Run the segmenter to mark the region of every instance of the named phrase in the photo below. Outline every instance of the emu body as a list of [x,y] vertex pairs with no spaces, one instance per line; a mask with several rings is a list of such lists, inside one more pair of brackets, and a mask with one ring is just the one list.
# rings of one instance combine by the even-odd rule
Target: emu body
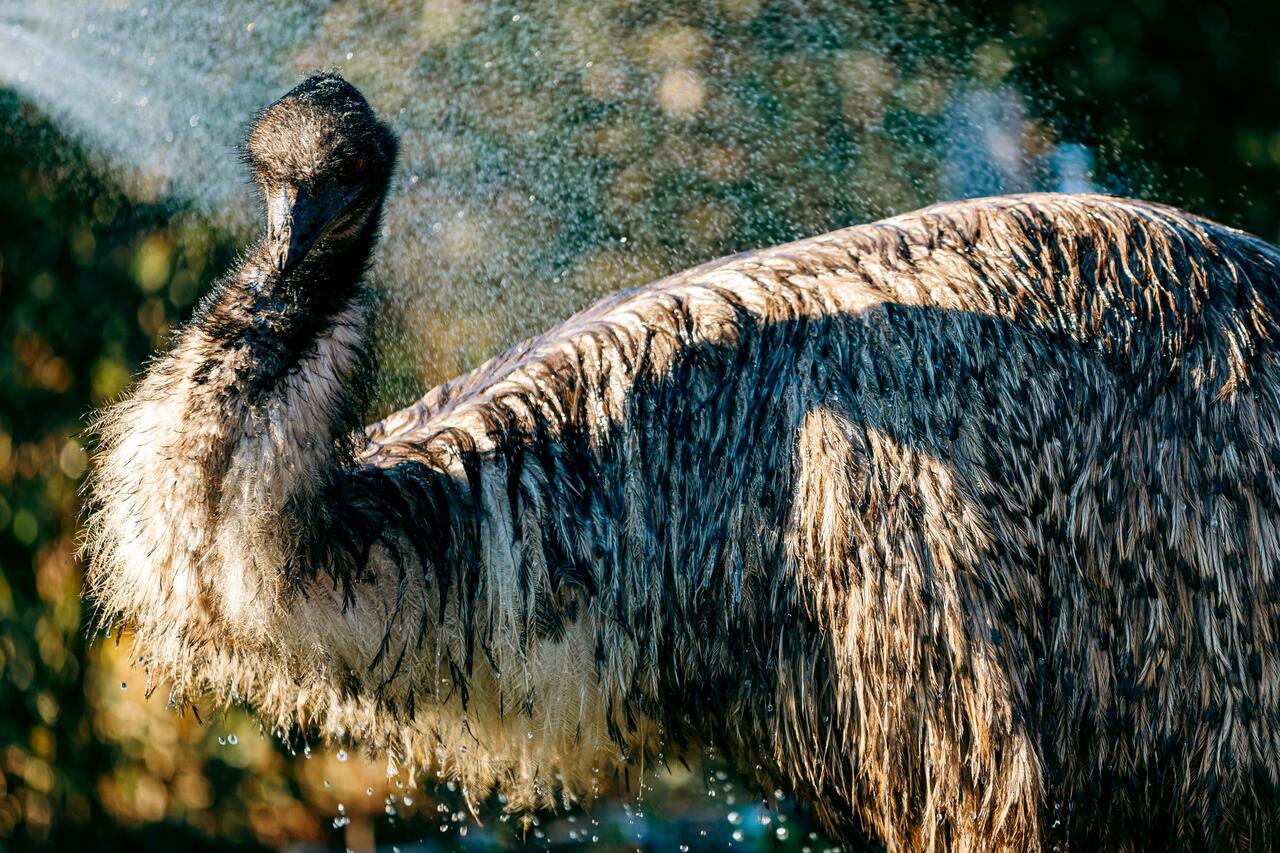
[[1255,848],[1280,844],[1280,624],[1277,351],[1280,251],[1258,239],[1167,207],[1103,197],[1039,195],[955,203],[719,261],[610,298],[361,431],[369,370],[359,261],[339,288],[313,260],[282,271],[266,244],[220,286],[124,401],[104,413],[90,487],[88,592],[103,612],[129,624],[152,675],[184,702],[208,692],[245,701],[272,724],[346,738],[457,777],[473,798],[498,785],[516,810],[593,796],[618,768],[713,743],[748,770],[797,792],[838,834],[872,836],[897,850]]

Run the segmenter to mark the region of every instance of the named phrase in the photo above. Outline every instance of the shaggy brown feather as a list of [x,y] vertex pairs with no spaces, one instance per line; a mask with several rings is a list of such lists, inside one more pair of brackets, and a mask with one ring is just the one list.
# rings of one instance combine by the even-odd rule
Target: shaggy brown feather
[[[179,700],[208,691],[247,702],[275,726],[305,725],[459,778],[472,798],[498,784],[518,810],[594,796],[606,770],[714,744],[766,782],[788,785],[839,834],[875,836],[893,850],[1270,849],[1280,842],[1280,581],[1277,577],[1277,319],[1280,252],[1262,241],[1165,206],[1096,196],[1037,195],[954,203],[712,263],[607,299],[365,430],[348,456],[329,414],[361,368],[359,322],[320,334],[301,368],[276,390],[283,419],[247,419],[232,397],[202,400],[190,381],[201,325],[189,326],[129,399],[105,415],[87,546],[91,596],[133,626],[153,677],[171,680]],[[160,442],[169,455],[199,439],[255,465],[212,513],[193,516],[188,500],[210,469],[150,477],[137,464]],[[165,524],[192,546],[139,550],[149,524]]]

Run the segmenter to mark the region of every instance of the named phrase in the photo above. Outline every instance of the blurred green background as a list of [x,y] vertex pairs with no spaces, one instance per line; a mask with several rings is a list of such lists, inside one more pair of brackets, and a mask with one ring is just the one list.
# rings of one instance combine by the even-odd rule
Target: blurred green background
[[[554,143],[583,146],[589,194],[565,189],[552,252],[566,284],[557,317],[603,292],[643,282],[682,264],[905,210],[949,196],[1039,188],[1095,187],[1175,203],[1277,241],[1280,237],[1280,4],[1052,0],[836,4],[727,0],[675,4],[651,15],[643,3],[557,2],[557,27],[618,48],[607,66],[582,66],[557,79],[554,93],[530,86],[509,109],[557,129]],[[80,441],[92,410],[114,397],[232,258],[245,230],[180,201],[145,201],[34,104],[0,87],[0,849],[191,849],[485,848],[509,845],[643,849],[826,849],[829,845],[784,798],[776,812],[715,765],[652,776],[639,796],[574,815],[546,816],[524,836],[488,808],[483,828],[468,823],[446,788],[411,791],[382,767],[328,750],[293,756],[236,709],[198,721],[166,709],[162,691],[146,700],[125,641],[87,636],[76,556],[77,490],[87,463]],[[514,341],[463,301],[446,310],[388,317],[385,407]],[[395,47],[420,68],[445,59],[468,39],[465,0],[425,0],[419,29]],[[518,229],[501,233],[504,245],[446,228],[439,251],[521,252],[542,236]],[[428,358],[403,345],[406,325],[433,344]],[[717,101],[717,75],[733,77],[732,103]],[[759,158],[744,126],[775,139]],[[344,27],[360,17],[340,2],[330,16]],[[631,235],[630,255],[616,258],[618,234]],[[430,254],[433,237],[416,235]]]

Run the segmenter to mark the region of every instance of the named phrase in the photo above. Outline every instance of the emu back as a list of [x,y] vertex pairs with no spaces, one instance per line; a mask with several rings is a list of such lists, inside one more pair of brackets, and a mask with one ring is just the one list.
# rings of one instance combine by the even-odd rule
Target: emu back
[[[608,624],[637,627],[635,672],[655,679],[653,699],[676,704],[666,723],[677,731],[690,713],[698,732],[798,786],[835,826],[859,827],[901,849],[977,849],[1265,846],[1275,843],[1280,737],[1280,588],[1277,584],[1277,463],[1280,459],[1275,342],[1280,254],[1262,241],[1166,207],[1099,197],[1032,196],[958,203],[714,263],[607,301],[370,429],[366,458],[377,466],[420,453],[422,435],[475,415],[498,441],[491,452],[518,469],[528,441],[552,453],[539,472],[550,503],[614,520],[606,535],[635,540],[609,565],[581,569],[605,600],[601,645],[617,644]],[[576,566],[592,559],[564,541],[543,559],[551,588],[574,589]],[[616,372],[633,377],[621,428],[606,413]]]

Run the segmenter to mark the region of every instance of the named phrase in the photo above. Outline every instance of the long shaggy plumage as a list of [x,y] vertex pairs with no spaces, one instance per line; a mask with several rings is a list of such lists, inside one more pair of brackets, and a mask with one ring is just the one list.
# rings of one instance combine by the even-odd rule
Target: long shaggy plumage
[[[273,725],[351,739],[460,779],[472,798],[500,785],[515,810],[591,797],[618,768],[713,742],[743,766],[792,789],[842,835],[873,835],[894,850],[1270,849],[1280,842],[1280,565],[1277,324],[1280,308],[1280,251],[1258,239],[1163,206],[1096,196],[1039,195],[955,203],[719,261],[607,299],[360,433],[368,375],[363,302],[355,285],[305,322],[250,301],[245,271],[225,281],[126,400],[105,412],[92,478],[87,547],[91,599],[132,627],[151,676],[186,701],[207,692],[248,703]],[[228,315],[289,341],[280,369],[265,372]]]

